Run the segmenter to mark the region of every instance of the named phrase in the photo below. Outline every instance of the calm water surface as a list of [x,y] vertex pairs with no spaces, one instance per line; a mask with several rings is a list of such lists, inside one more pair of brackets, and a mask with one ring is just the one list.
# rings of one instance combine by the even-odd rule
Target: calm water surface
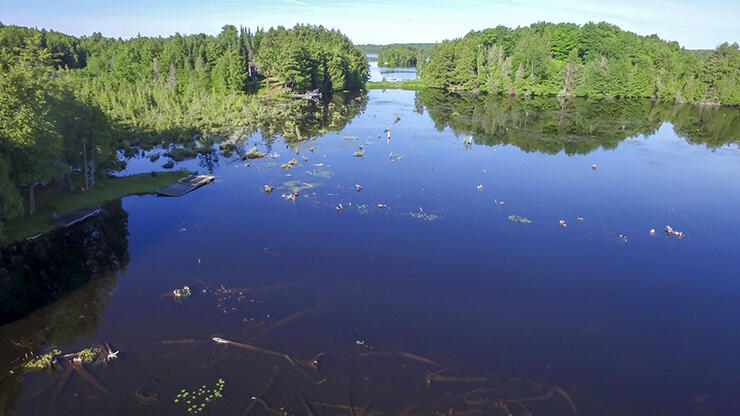
[[[128,196],[91,224],[90,236],[109,229],[118,268],[92,268],[102,276],[28,317],[0,327],[0,412],[22,415],[53,414],[187,414],[188,404],[174,401],[179,392],[226,380],[222,395],[204,408],[204,414],[241,414],[254,402],[249,414],[272,414],[250,397],[259,395],[267,406],[287,414],[315,414],[348,414],[347,404],[395,415],[409,407],[412,414],[451,413],[563,415],[599,415],[740,415],[740,150],[737,145],[740,119],[737,110],[663,106],[652,102],[506,101],[395,91],[370,91],[367,102],[345,126],[309,141],[288,144],[275,135],[252,134],[244,147],[256,145],[273,156],[245,163],[237,155],[190,159],[177,165],[216,174],[215,183],[179,198]],[[62,371],[6,375],[29,345],[38,353],[56,347],[69,353],[105,340],[121,353],[110,365],[89,366],[89,371],[109,393],[76,373],[64,381]],[[128,172],[149,171],[159,165],[145,157],[129,160]],[[193,296],[177,302],[170,293],[188,284]],[[212,342],[214,336],[255,346],[258,350]],[[682,239],[664,235],[666,224],[685,233]],[[296,187],[301,188],[295,202],[282,198]],[[279,166],[294,157],[299,164],[286,171]],[[318,370],[294,361],[317,359]]]
[[405,80],[412,80],[417,78],[416,67],[379,67],[377,59],[377,54],[368,54],[370,68],[369,69],[369,81],[374,82],[384,81],[389,81],[393,82]]

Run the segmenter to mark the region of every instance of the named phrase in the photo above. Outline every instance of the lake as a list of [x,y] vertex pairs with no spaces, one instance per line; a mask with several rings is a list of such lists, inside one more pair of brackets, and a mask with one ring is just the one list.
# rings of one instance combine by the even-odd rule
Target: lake
[[393,82],[417,79],[416,67],[379,67],[377,59],[377,54],[368,54],[369,68],[369,82],[375,82],[388,81]]
[[[176,166],[215,174],[215,182],[177,199],[135,195],[107,205],[104,214],[68,232],[44,237],[31,248],[17,248],[4,268],[25,268],[27,275],[90,280],[85,284],[26,317],[0,327],[0,413],[17,415],[148,414],[342,414],[681,415],[740,414],[740,238],[740,113],[737,109],[666,105],[655,102],[492,98],[424,92],[373,90],[364,95],[316,104],[309,116],[303,113],[266,125],[232,146],[215,145]],[[106,341],[118,358],[82,369],[22,373],[17,366],[31,355],[57,348],[67,354]],[[126,174],[163,169],[148,156],[165,150],[155,147],[129,153]],[[269,156],[245,161],[239,155],[254,145]],[[176,298],[172,292],[186,285],[192,294]]]

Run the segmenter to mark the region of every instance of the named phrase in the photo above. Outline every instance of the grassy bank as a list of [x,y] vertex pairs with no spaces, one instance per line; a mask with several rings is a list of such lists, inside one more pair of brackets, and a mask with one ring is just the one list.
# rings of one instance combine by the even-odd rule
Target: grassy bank
[[72,192],[57,190],[39,190],[36,196],[36,214],[17,217],[2,225],[0,232],[0,243],[4,244],[23,239],[43,232],[52,227],[51,217],[54,212],[60,215],[68,214],[80,208],[93,207],[128,195],[152,193],[156,190],[174,183],[179,179],[190,174],[190,172],[184,170],[171,172],[161,172],[154,175],[148,173],[108,179],[99,183],[94,187],[84,192]]
[[389,81],[367,82],[365,87],[368,89],[393,89],[416,90],[420,90],[425,88],[425,84],[419,79],[409,80],[397,81],[393,82]]

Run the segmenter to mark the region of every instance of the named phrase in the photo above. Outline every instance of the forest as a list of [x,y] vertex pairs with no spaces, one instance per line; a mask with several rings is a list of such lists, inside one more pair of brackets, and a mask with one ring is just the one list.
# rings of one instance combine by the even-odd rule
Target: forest
[[428,54],[424,49],[408,46],[385,46],[380,49],[378,56],[378,65],[381,67],[416,67],[425,61]]
[[379,54],[381,50],[386,47],[407,47],[421,50],[428,55],[429,51],[434,47],[435,43],[393,43],[385,45],[375,44],[363,44],[357,45],[357,48],[361,50],[364,54]]
[[56,32],[0,24],[0,195],[0,221],[35,212],[35,187],[51,184],[75,190],[87,190],[112,172],[124,168],[117,152],[148,140],[163,146],[172,141],[222,133],[236,126],[251,126],[279,107],[258,98],[258,93],[269,98],[285,96],[292,90],[319,89],[326,93],[363,89],[369,67],[366,58],[342,33],[316,26],[251,30],[228,25],[216,36],[201,34],[184,36],[176,34],[167,38],[139,37],[126,40],[107,38],[98,33],[89,36],[75,37]]
[[583,25],[540,23],[514,29],[501,26],[480,31],[472,31],[461,38],[437,44],[430,53],[429,61],[421,68],[421,77],[425,86],[460,91],[475,91],[507,95],[547,95],[601,97],[647,97],[669,102],[740,105],[740,53],[737,43],[723,43],[713,50],[687,50],[675,42],[664,41],[655,35],[642,36],[622,30],[616,26],[604,22]]

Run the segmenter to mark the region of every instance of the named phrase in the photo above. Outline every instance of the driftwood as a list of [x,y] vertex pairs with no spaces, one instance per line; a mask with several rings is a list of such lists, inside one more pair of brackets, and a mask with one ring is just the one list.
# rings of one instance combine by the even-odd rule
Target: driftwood
[[[275,374],[269,378],[258,394],[257,396],[252,397],[252,399],[255,399],[266,394],[277,379],[280,373],[276,370]],[[247,416],[252,409],[257,403],[256,399],[252,401],[243,412],[242,416]]]
[[282,358],[287,361],[300,372],[310,381],[315,384],[321,384],[327,380],[325,378],[318,381],[316,381],[301,367],[303,366],[315,369],[317,368],[318,360],[324,353],[319,353],[314,359],[307,361],[296,359],[287,354],[259,347],[246,343],[237,342],[218,337],[213,337],[211,341],[221,344],[230,345],[250,351]]
[[319,308],[317,306],[313,306],[289,316],[281,320],[276,322],[269,326],[265,328],[261,331],[247,340],[248,343],[253,341],[265,334],[282,326],[304,315],[314,311]]
[[387,356],[395,356],[436,366],[440,365],[436,362],[427,358],[411,353],[406,352],[386,351],[372,351],[368,352],[359,353],[358,356],[362,357]]

